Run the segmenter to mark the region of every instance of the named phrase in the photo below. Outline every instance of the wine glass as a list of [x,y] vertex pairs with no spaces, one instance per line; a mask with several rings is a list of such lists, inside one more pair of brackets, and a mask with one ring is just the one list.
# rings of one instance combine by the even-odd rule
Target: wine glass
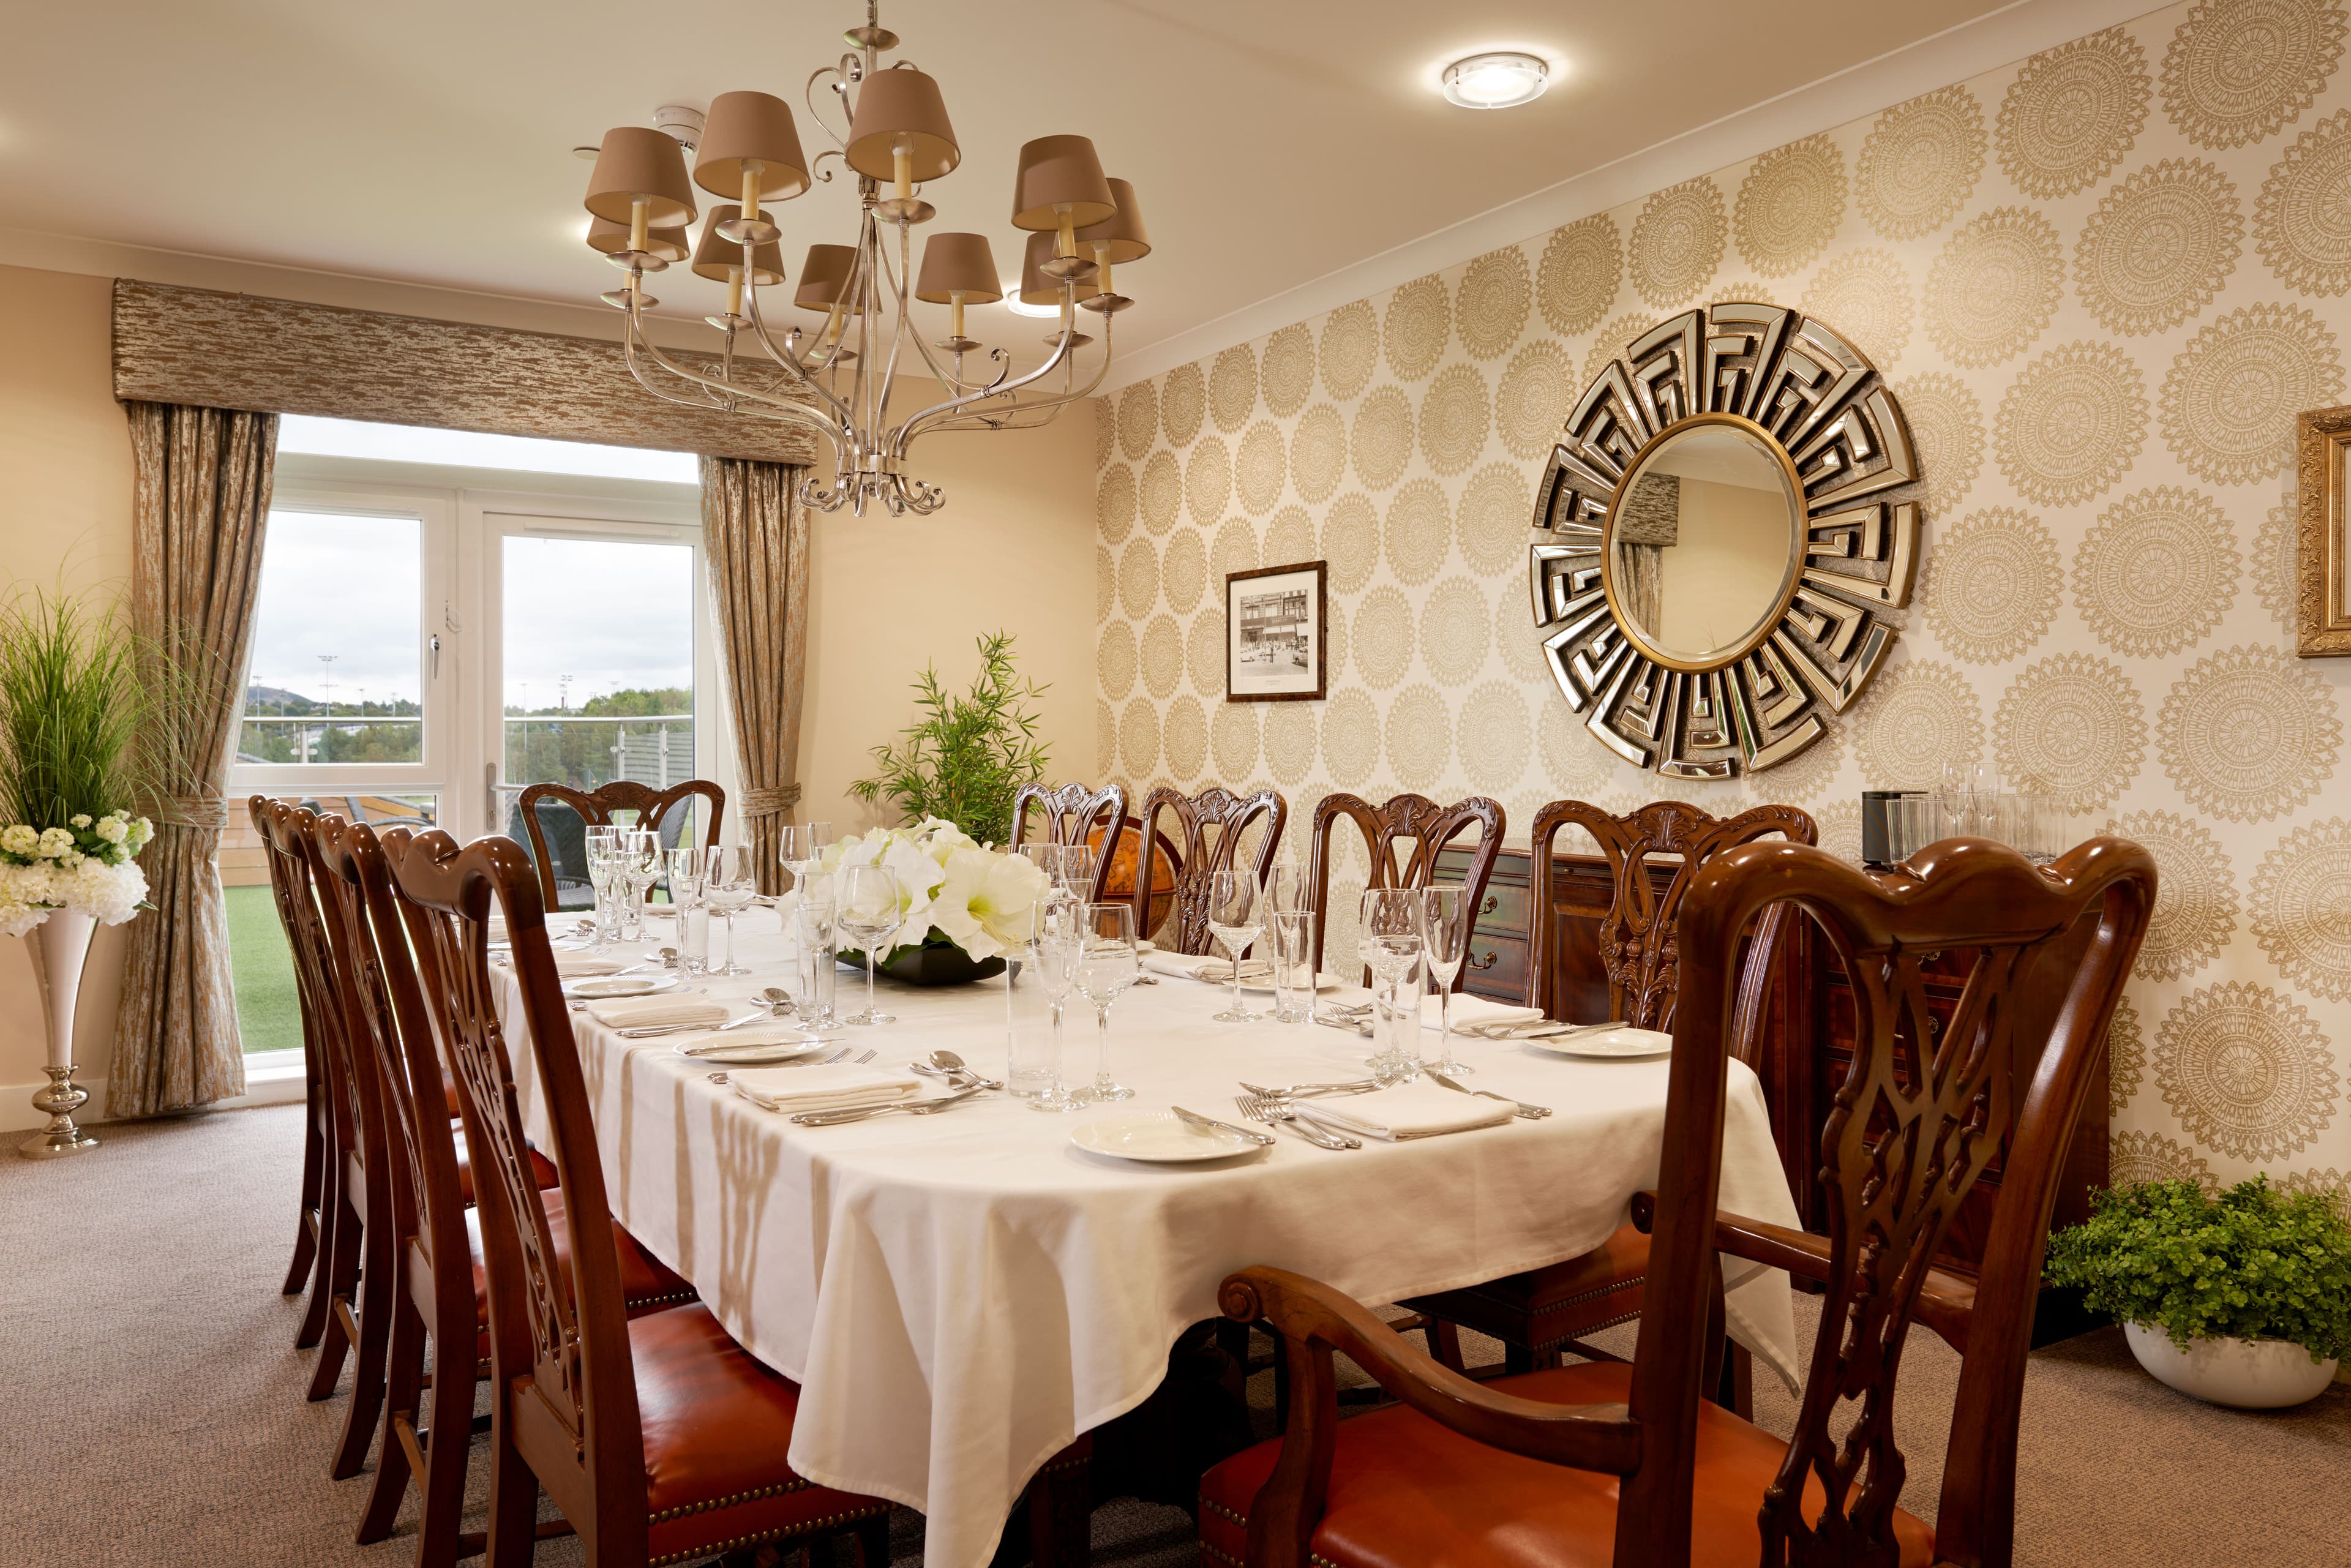
[[617,937],[619,915],[617,905],[611,895],[619,867],[618,828],[607,825],[591,825],[585,830],[584,851],[594,903],[594,932],[590,950],[600,954],[608,951],[611,942]]
[[758,864],[749,846],[731,843],[710,851],[702,890],[713,910],[724,915],[726,934],[724,963],[709,971],[715,976],[735,976],[751,972],[747,967],[736,963],[732,945],[735,914],[747,905],[756,894]]
[[833,828],[828,821],[784,824],[778,831],[778,861],[793,873],[795,889],[799,889],[810,869],[820,860],[824,852],[834,841]]
[[1075,987],[1096,1009],[1098,1023],[1098,1067],[1093,1084],[1079,1092],[1091,1101],[1116,1101],[1132,1097],[1134,1092],[1113,1080],[1108,1070],[1108,1019],[1112,1005],[1124,990],[1134,984],[1140,975],[1133,906],[1123,904],[1086,904],[1076,909],[1077,939],[1081,946],[1075,968]]
[[1058,884],[1070,897],[1081,904],[1089,902],[1094,897],[1093,886],[1096,873],[1097,852],[1093,845],[1087,843],[1063,844],[1054,874]]
[[1050,1009],[1052,1071],[1050,1082],[1040,1093],[1027,1098],[1031,1110],[1059,1113],[1073,1110],[1089,1102],[1086,1093],[1069,1089],[1062,1072],[1062,1022],[1065,1002],[1076,981],[1080,961],[1085,950],[1076,908],[1041,899],[1033,906],[1031,932],[1029,943],[1029,960]]
[[1475,1071],[1454,1058],[1450,1044],[1449,1004],[1453,985],[1466,957],[1469,932],[1468,905],[1464,886],[1434,884],[1423,891],[1420,932],[1424,960],[1439,998],[1440,1028],[1438,1060],[1434,1070],[1452,1075]]
[[695,915],[704,908],[706,876],[712,853],[685,843],[663,852],[663,873],[677,918],[677,948],[681,973],[697,977],[707,971],[707,924],[703,925],[701,940],[695,939]]
[[622,909],[622,940],[638,941],[643,938],[643,903],[653,883],[659,879],[662,868],[662,853],[658,834],[652,830],[625,829],[620,838],[622,883],[628,899]]
[[1360,899],[1357,945],[1359,960],[1368,968],[1373,967],[1372,949],[1375,939],[1384,936],[1419,936],[1423,918],[1422,900],[1418,890],[1388,887],[1366,889]]
[[904,921],[903,888],[893,872],[879,864],[846,867],[837,874],[838,925],[842,933],[857,941],[866,958],[867,1008],[841,1021],[854,1026],[894,1023],[894,1017],[879,1013],[874,1001],[874,974],[881,944],[895,935]]
[[1031,862],[1047,878],[1049,886],[1045,900],[1059,903],[1066,897],[1068,891],[1062,880],[1061,870],[1064,846],[1049,841],[1033,841],[1019,846],[1018,852]]
[[1225,948],[1232,963],[1233,998],[1228,1009],[1213,1016],[1214,1021],[1231,1023],[1259,1022],[1261,1016],[1247,1009],[1242,994],[1241,964],[1243,952],[1257,940],[1264,926],[1263,893],[1255,878],[1245,871],[1228,869],[1213,872],[1207,880],[1207,915],[1211,932]]
[[1998,798],[1997,774],[1991,764],[1953,758],[1944,763],[1935,792],[1948,836],[1988,836],[1994,829],[1993,818]]

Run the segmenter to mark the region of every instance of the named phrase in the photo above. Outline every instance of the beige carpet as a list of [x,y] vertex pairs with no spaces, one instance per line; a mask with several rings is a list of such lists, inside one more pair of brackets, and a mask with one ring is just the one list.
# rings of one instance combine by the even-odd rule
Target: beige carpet
[[[359,1548],[350,1539],[367,1481],[331,1482],[325,1470],[346,1397],[311,1406],[300,1397],[312,1357],[290,1349],[298,1305],[277,1293],[291,1239],[300,1110],[287,1106],[108,1130],[100,1152],[54,1165],[0,1157],[0,1559],[9,1568],[81,1568],[89,1563],[398,1565],[413,1561],[412,1537]],[[2140,1375],[2113,1332],[2037,1354],[2027,1389],[2017,1561],[2035,1568],[2173,1562],[2202,1568],[2338,1568],[2351,1562],[2351,1388],[2283,1416],[2222,1412],[2177,1396]],[[1107,1568],[1176,1568],[1197,1562],[1184,1513],[1129,1500],[1097,1511],[1094,1560]],[[1906,1362],[1904,1431],[1917,1436],[1908,1500],[1929,1512],[1956,1358],[1923,1333]],[[893,1536],[900,1564],[920,1563],[921,1521],[902,1512]],[[580,1561],[570,1542],[542,1545],[537,1561],[553,1566]],[[1785,1396],[1763,1390],[1760,1413],[1768,1425],[1788,1419]]]

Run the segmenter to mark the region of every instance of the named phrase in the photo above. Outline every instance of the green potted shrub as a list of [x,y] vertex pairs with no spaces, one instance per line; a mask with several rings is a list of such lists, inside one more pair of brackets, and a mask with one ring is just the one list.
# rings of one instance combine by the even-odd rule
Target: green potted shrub
[[852,790],[869,804],[890,799],[910,827],[935,819],[951,823],[982,844],[1004,844],[1011,837],[1013,800],[1019,787],[1043,778],[1049,749],[1036,738],[1040,718],[1024,706],[1047,689],[1016,674],[1012,635],[1000,632],[977,638],[981,664],[967,695],[952,695],[942,687],[934,664],[914,682],[920,719],[904,731],[904,744],[872,747],[879,773],[851,784]]
[[2266,1409],[2302,1403],[2325,1391],[2351,1340],[2351,1226],[2331,1200],[2315,1193],[2286,1197],[2260,1176],[2210,1197],[2190,1179],[2142,1183],[2095,1194],[2091,1218],[2052,1236],[2044,1271],[2049,1284],[2082,1288],[2086,1306],[2121,1321],[2134,1355],[2148,1373],[2173,1388],[2215,1404]]

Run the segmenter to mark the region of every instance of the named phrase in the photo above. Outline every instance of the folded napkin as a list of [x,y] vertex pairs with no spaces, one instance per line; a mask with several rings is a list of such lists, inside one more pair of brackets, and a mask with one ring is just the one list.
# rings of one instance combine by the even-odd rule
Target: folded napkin
[[612,999],[592,1003],[586,1010],[594,1019],[609,1028],[623,1030],[686,1025],[715,1025],[725,1022],[731,1013],[726,1006],[696,995],[658,994],[647,996]]
[[845,1062],[808,1066],[730,1071],[727,1080],[737,1094],[766,1109],[787,1113],[858,1108],[894,1103],[913,1098],[921,1088],[921,1080],[908,1073]]
[[558,975],[566,979],[611,975],[628,966],[629,960],[618,957],[582,953],[558,951],[553,955]]
[[[1156,950],[1140,956],[1140,967],[1145,971],[1182,978],[1199,978],[1204,968],[1210,966],[1220,966],[1221,961],[1208,955],[1186,955],[1170,951]],[[1224,977],[1228,983],[1230,977],[1228,967]]]
[[1388,1141],[1402,1141],[1499,1124],[1511,1119],[1515,1113],[1510,1103],[1448,1090],[1424,1078],[1344,1099],[1300,1099],[1292,1102],[1296,1114],[1341,1132]]
[[[1201,965],[1194,972],[1195,977],[1212,984],[1229,985],[1233,978],[1233,966],[1228,960],[1216,959]],[[1273,966],[1270,960],[1245,958],[1240,965],[1240,977],[1244,982],[1260,984],[1269,980],[1273,973]],[[1304,971],[1302,965],[1297,972],[1302,977]]]
[[[1503,1004],[1465,993],[1456,993],[1451,999],[1450,1022],[1457,1030],[1538,1022],[1545,1017],[1541,1009]],[[1434,995],[1424,998],[1421,1004],[1422,1027],[1435,1030],[1440,1024],[1439,998]]]

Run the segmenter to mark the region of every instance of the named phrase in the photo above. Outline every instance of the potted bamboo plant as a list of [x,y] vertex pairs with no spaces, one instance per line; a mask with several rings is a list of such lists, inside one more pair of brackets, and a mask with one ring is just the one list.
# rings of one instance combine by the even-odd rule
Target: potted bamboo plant
[[2135,1358],[2159,1382],[2208,1402],[2247,1408],[2272,1408],[2304,1403],[2326,1389],[2351,1339],[2351,1226],[2332,1201],[2319,1194],[2281,1195],[2262,1176],[2210,1197],[2190,1179],[2142,1183],[2095,1195],[2091,1219],[2052,1235],[2045,1273],[2049,1284],[2083,1288],[2086,1306],[2121,1321]]

